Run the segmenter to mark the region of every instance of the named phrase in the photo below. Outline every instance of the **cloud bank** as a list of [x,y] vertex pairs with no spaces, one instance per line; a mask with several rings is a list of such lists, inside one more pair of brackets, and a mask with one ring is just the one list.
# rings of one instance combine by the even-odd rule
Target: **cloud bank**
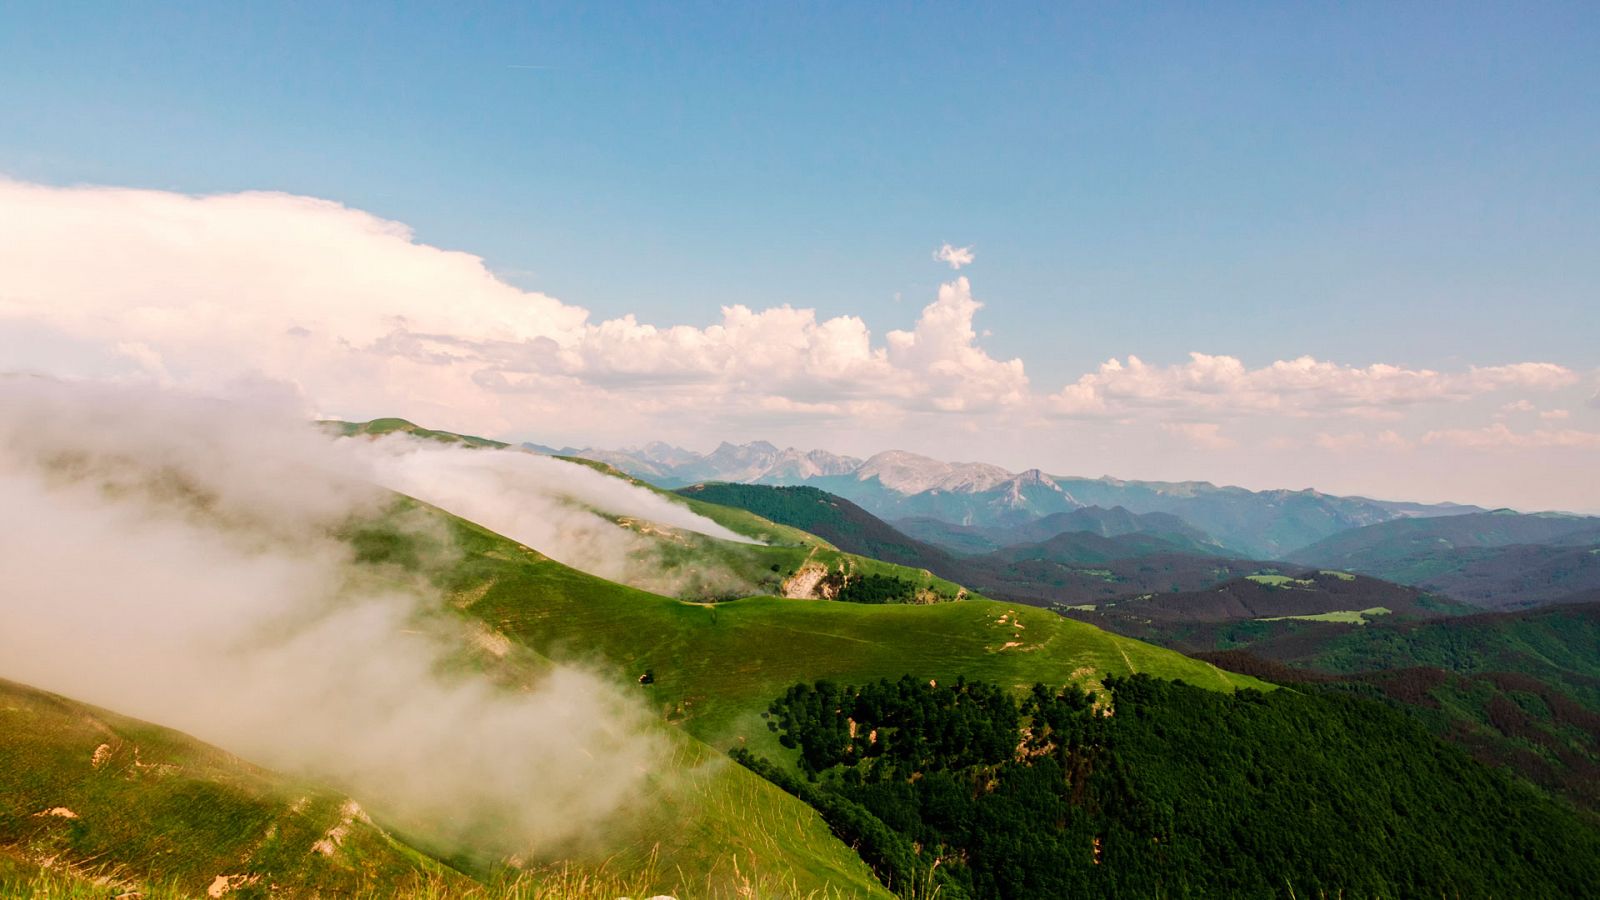
[[888,346],[874,345],[864,321],[851,315],[820,320],[812,309],[727,307],[710,325],[657,327],[629,316],[595,323],[584,310],[539,293],[523,291],[496,279],[477,257],[415,243],[407,227],[326,201],[282,194],[248,193],[200,197],[158,191],[105,188],[54,188],[0,180],[0,325],[93,355],[96,371],[137,371],[165,382],[206,387],[246,372],[291,380],[326,410],[390,410],[403,406],[432,423],[489,430],[523,427],[543,416],[668,416],[714,409],[721,415],[872,415],[899,409],[967,409],[1012,401],[1026,384],[1020,360],[996,361],[976,346],[972,318],[979,308],[964,278],[944,288],[909,331],[892,333]]
[[[1144,477],[1246,478],[1281,487],[1322,477],[1293,451],[1366,420],[1435,455],[1430,472],[1465,466],[1486,441],[1423,439],[1427,433],[1486,428],[1507,402],[1592,412],[1593,374],[1538,360],[1437,370],[1391,362],[1354,365],[1304,355],[1256,364],[1228,355],[1195,351],[1186,362],[1160,363],[1124,355],[1062,385],[1035,385],[1021,360],[1000,358],[986,348],[976,323],[984,308],[967,277],[954,274],[904,327],[874,332],[859,315],[825,317],[806,307],[727,305],[701,324],[654,324],[629,315],[598,321],[581,306],[506,284],[473,255],[418,243],[407,226],[325,200],[261,191],[207,196],[105,187],[53,187],[0,180],[0,368],[62,375],[135,378],[209,392],[244,376],[291,382],[323,415],[353,419],[399,414],[434,427],[551,441],[621,444],[656,438],[701,444],[765,437],[859,454],[891,447],[991,459],[1008,465]],[[1560,440],[1517,429],[1528,453],[1570,452],[1597,433],[1592,420],[1573,419]],[[1214,450],[1204,471],[1183,469],[1174,445]],[[1377,472],[1392,441],[1348,443]],[[944,245],[933,255],[958,271],[973,261],[972,248]],[[1393,469],[1359,490],[1380,490],[1400,475]],[[1600,508],[1600,487],[1583,501]]]
[[340,530],[384,512],[391,502],[359,455],[335,451],[292,404],[261,395],[215,402],[144,390],[0,378],[0,663],[0,675],[183,730],[261,764],[338,785],[375,811],[439,838],[496,842],[510,854],[569,849],[623,827],[670,753],[646,712],[620,690],[578,668],[554,665],[517,692],[492,687],[483,677],[440,675],[441,663],[471,645],[472,633],[421,580],[359,564]]
[[1050,398],[1055,411],[1068,415],[1105,415],[1143,408],[1181,409],[1232,414],[1286,414],[1299,416],[1337,414],[1392,417],[1402,408],[1425,403],[1459,401],[1509,388],[1544,391],[1575,385],[1580,379],[1576,372],[1551,363],[1526,363],[1488,367],[1472,367],[1463,372],[1447,373],[1381,364],[1361,368],[1320,361],[1308,356],[1250,369],[1238,358],[1193,352],[1189,363],[1154,367],[1131,355],[1125,363],[1113,358]]

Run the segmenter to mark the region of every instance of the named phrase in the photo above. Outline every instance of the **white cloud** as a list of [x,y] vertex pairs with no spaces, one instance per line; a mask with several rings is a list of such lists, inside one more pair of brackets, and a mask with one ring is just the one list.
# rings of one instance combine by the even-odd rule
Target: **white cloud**
[[1515,413],[1529,413],[1534,412],[1538,409],[1533,403],[1526,399],[1520,399],[1515,401],[1503,404],[1499,409],[1499,415],[1505,415]]
[[[1362,432],[1319,432],[1313,437],[1312,444],[1321,449],[1338,453],[1345,453],[1378,449],[1390,451],[1410,450],[1415,446],[1415,442],[1390,428],[1374,434]],[[1293,449],[1286,446],[1281,449]]]
[[1552,409],[1540,412],[1539,415],[1541,419],[1549,421],[1555,421],[1570,419],[1570,411],[1565,409]]
[[897,371],[913,373],[921,384],[935,389],[925,393],[935,409],[957,411],[1000,405],[1016,405],[1026,400],[1028,384],[1021,359],[1000,362],[988,356],[975,342],[973,318],[982,305],[972,297],[969,280],[963,276],[940,287],[936,301],[924,308],[913,332],[891,331],[886,335],[888,360]]
[[[1036,388],[1020,359],[996,358],[978,316],[985,312],[966,276],[954,275],[901,328],[873,330],[859,315],[822,316],[802,302],[770,307],[733,303],[691,322],[651,323],[630,314],[600,321],[583,307],[503,282],[476,256],[418,243],[406,226],[323,200],[267,192],[195,197],[162,191],[48,187],[0,180],[0,358],[8,368],[84,377],[122,377],[210,392],[243,377],[289,382],[319,414],[355,418],[398,414],[439,428],[605,446],[652,438],[699,444],[764,437],[864,454],[892,446],[1030,465],[1093,466],[1126,475],[1140,453],[1172,455],[1172,434],[1191,446],[1230,450],[1172,475],[1208,477],[1258,450],[1342,446],[1352,474],[1392,450],[1419,442],[1425,431],[1469,433],[1500,408],[1526,414],[1593,406],[1594,374],[1540,361],[1442,370],[1388,363],[1354,366],[1304,355],[1253,366],[1232,355],[1197,353],[1175,364],[1119,357],[1063,384]],[[1436,468],[1459,463],[1469,455],[1445,438],[1433,439]],[[936,254],[954,267],[970,264],[973,250],[950,245]],[[1284,467],[1295,455],[1273,451]],[[1386,433],[1359,427],[1378,420]]]
[[1526,432],[1514,432],[1501,422],[1486,427],[1475,429],[1440,429],[1427,432],[1421,440],[1426,444],[1442,444],[1473,449],[1499,449],[1600,448],[1600,433],[1571,429],[1538,429]]
[[1320,448],[1335,452],[1341,452],[1364,447],[1368,445],[1369,439],[1367,435],[1361,432],[1339,433],[1319,432],[1314,439],[1314,444]]
[[1415,446],[1415,442],[1392,430],[1386,430],[1379,433],[1376,437],[1375,442],[1378,446],[1391,450],[1409,450]]
[[1457,401],[1507,388],[1548,390],[1576,383],[1578,376],[1567,368],[1542,362],[1492,367],[1473,367],[1464,372],[1448,373],[1383,364],[1355,368],[1305,356],[1252,369],[1236,358],[1195,352],[1188,363],[1165,366],[1151,365],[1132,355],[1124,362],[1113,358],[1049,398],[1054,412],[1070,416],[1101,415],[1127,408],[1203,410],[1231,414],[1394,416],[1399,408],[1427,402]]
[[[418,244],[406,226],[323,200],[261,192],[199,197],[159,191],[88,187],[56,188],[0,180],[0,327],[46,328],[63,339],[101,347],[101,358],[160,381],[206,388],[248,372],[292,380],[326,411],[374,415],[403,409],[444,426],[506,431],[559,416],[570,429],[686,415],[729,418],[768,415],[774,407],[820,417],[892,417],[906,412],[973,409],[1015,401],[1027,391],[1021,360],[995,361],[977,344],[971,316],[979,309],[964,278],[943,287],[909,332],[893,332],[888,344],[875,344],[866,323],[853,315],[821,320],[811,308],[726,306],[715,324],[656,326],[628,316],[594,323],[587,310],[501,282],[477,256]],[[971,260],[970,250],[954,250],[952,261]]]
[[1200,422],[1170,422],[1161,424],[1164,431],[1183,437],[1195,449],[1212,450],[1221,450],[1237,446],[1237,442],[1221,434],[1221,424]]
[[975,260],[975,253],[972,247],[955,247],[946,241],[933,255],[934,259],[948,264],[952,270],[958,270],[967,265],[972,264]]

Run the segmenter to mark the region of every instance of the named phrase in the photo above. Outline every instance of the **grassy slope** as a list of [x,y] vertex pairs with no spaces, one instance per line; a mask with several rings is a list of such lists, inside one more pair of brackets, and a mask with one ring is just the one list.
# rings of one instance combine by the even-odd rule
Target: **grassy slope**
[[[578,457],[559,457],[567,461],[584,465],[652,491],[737,533],[764,542],[764,545],[749,545],[656,526],[636,531],[659,546],[667,563],[700,571],[706,578],[683,577],[686,595],[702,599],[721,599],[718,584],[743,583],[751,591],[778,593],[780,583],[808,562],[853,574],[884,574],[903,579],[943,599],[953,599],[965,593],[961,585],[927,571],[842,552],[823,539],[799,529],[775,523],[745,510],[686,498],[627,475],[607,464]],[[479,437],[423,428],[404,419],[389,418],[360,423],[333,421],[321,423],[328,432],[341,436],[376,436],[403,433],[431,440],[480,448],[504,449],[510,445]]]
[[[441,866],[343,809],[347,798],[261,769],[179,733],[117,715],[10,682],[0,681],[0,846],[7,849],[9,877],[27,876],[30,862],[47,859],[91,865],[97,872],[121,879],[158,882],[186,895],[202,894],[218,876],[248,873],[263,875],[262,882],[309,894],[346,892],[376,880],[399,884],[430,872],[455,882]],[[312,846],[343,822],[348,832],[329,856],[314,852]],[[50,810],[69,810],[70,814],[40,814]]]
[[[968,594],[960,584],[926,570],[839,550],[834,544],[814,534],[789,525],[779,524],[745,509],[713,503],[661,489],[630,476],[605,463],[577,457],[562,457],[651,491],[741,535],[766,542],[767,546],[749,545],[688,534],[689,552],[710,561],[755,583],[785,579],[807,562],[854,574],[882,574],[908,581],[947,600]],[[661,545],[669,560],[685,552],[665,541]],[[771,568],[774,564],[780,567],[774,578]]]
[[485,448],[508,448],[506,443],[476,436],[424,428],[404,419],[391,417],[357,423],[334,420],[325,420],[319,423],[328,433],[339,436],[355,436],[362,435],[375,437],[396,433],[406,433],[417,437],[449,444],[462,444],[467,446]]
[[944,604],[875,606],[762,597],[711,605],[685,603],[616,585],[568,568],[469,523],[456,520],[457,540],[468,554],[454,574],[454,589],[472,597],[465,608],[511,638],[547,656],[596,660],[635,679],[649,670],[656,680],[640,689],[670,719],[681,723],[694,735],[723,748],[743,739],[769,755],[783,756],[759,717],[773,697],[794,683],[824,678],[857,681],[910,674],[931,679],[976,678],[1021,687],[1040,681],[1059,684],[1074,678],[1096,681],[1104,673],[1144,672],[1219,689],[1261,684],[1183,656],[1026,606],[973,599]]
[[713,482],[692,485],[675,492],[682,497],[712,505],[741,509],[823,537],[838,547],[874,558],[920,568],[938,569],[952,562],[947,551],[913,539],[847,500],[812,487],[756,485]]
[[[682,725],[673,788],[660,790],[651,824],[604,861],[604,868],[655,890],[681,890],[697,896],[811,896],[822,889],[867,897],[883,893],[859,858],[833,836],[812,810],[725,758],[698,738],[722,748],[746,738],[752,747],[777,759],[788,758],[759,718],[770,699],[795,682],[825,677],[858,681],[907,674],[944,680],[963,675],[1017,686],[1139,671],[1221,689],[1262,683],[1037,610],[979,600],[920,606],[871,606],[762,597],[711,606],[659,597],[578,572],[477,526],[441,513],[464,553],[461,563],[441,576],[461,609],[543,656],[587,662],[629,681],[651,669],[656,681],[637,689],[669,719]],[[345,890],[344,878],[388,884],[438,865],[373,828],[357,828],[333,861],[351,857],[344,869],[290,852],[291,841],[315,840],[338,820],[341,796],[288,782],[175,733],[96,712],[75,733],[59,715],[60,727],[9,728],[0,741],[0,796],[9,800],[3,844],[48,848],[50,840],[81,841],[86,822],[97,844],[66,844],[67,858],[79,861],[143,861],[153,881],[208,885],[215,875],[284,869],[283,882],[316,891]],[[912,570],[841,553],[817,539],[736,510],[691,504],[733,530],[795,541],[785,549],[828,563],[904,576]],[[154,786],[103,780],[88,763],[107,730],[129,729],[119,740],[140,745],[140,762],[173,759],[183,777]],[[71,807],[81,818],[32,817],[33,807]],[[68,824],[65,839],[37,829]],[[22,704],[9,701],[0,715],[14,715]],[[292,808],[302,795],[312,802],[298,813]],[[926,576],[929,585],[957,587]]]

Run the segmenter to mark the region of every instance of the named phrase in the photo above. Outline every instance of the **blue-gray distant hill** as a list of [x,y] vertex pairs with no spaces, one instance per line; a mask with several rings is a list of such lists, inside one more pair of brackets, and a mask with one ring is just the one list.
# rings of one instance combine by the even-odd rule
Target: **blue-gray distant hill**
[[[979,590],[987,596],[1045,606],[1091,602],[1128,593],[1194,590],[1261,570],[1265,563],[1223,557],[1213,545],[1203,545],[1208,552],[1193,552],[1197,542],[1181,534],[1171,541],[1161,534],[1125,533],[1107,536],[1091,529],[1051,534],[1046,540],[1014,545],[978,555],[962,555],[909,536],[850,501],[813,487],[710,483],[681,488],[678,493],[700,500],[744,509],[776,522],[816,534],[847,551],[919,568]],[[1056,525],[1094,525],[1099,509],[1053,519]],[[1129,523],[1137,519],[1123,511],[1107,518]],[[1032,536],[1025,530],[1013,533]]]
[[1106,509],[1096,505],[1065,512],[1059,512],[1013,525],[985,527],[953,524],[936,518],[919,517],[896,520],[894,526],[917,539],[960,553],[976,555],[1019,545],[1046,542],[1064,533],[1088,533],[1107,538],[1137,535],[1160,540],[1169,547],[1205,555],[1227,555],[1227,550],[1217,540],[1179,517],[1168,513],[1134,513],[1121,506]]
[[1454,598],[1487,609],[1527,608],[1562,601],[1587,591],[1600,590],[1600,518],[1552,514],[1522,514],[1503,510],[1442,518],[1397,520],[1373,525],[1329,537],[1290,555],[1290,560],[1301,564],[1341,568],[1444,593]]

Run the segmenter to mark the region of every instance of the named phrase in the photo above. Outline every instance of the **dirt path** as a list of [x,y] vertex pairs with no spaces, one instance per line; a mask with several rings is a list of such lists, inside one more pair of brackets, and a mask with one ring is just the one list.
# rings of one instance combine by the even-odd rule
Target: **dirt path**
[[1137,669],[1132,663],[1125,650],[1119,642],[1113,642],[1121,655],[1129,669],[1131,674],[1137,674]]

